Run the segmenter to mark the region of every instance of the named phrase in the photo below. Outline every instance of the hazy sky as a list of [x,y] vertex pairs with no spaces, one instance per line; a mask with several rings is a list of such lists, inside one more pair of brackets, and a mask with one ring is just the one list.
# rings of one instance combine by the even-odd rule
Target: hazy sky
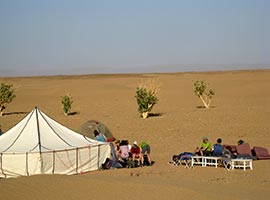
[[21,75],[36,75],[57,74],[139,72],[152,71],[184,71],[247,67],[256,68],[270,68],[270,0],[121,0],[14,0],[0,0],[0,76]]

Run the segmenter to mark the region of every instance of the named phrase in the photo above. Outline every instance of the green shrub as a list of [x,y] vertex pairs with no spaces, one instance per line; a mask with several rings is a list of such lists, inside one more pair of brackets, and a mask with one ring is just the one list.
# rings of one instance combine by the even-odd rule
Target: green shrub
[[194,84],[194,89],[195,95],[199,97],[203,103],[205,108],[209,108],[213,97],[215,94],[214,90],[210,89],[207,88],[209,84],[204,81],[199,81],[197,80]]
[[63,108],[64,114],[67,115],[69,114],[72,106],[73,101],[71,96],[70,95],[66,95],[61,97],[61,101]]
[[157,93],[157,87],[155,86],[153,87],[142,85],[138,87],[136,91],[136,95],[135,97],[137,101],[138,106],[138,110],[141,114],[141,115],[144,119],[148,117],[149,113],[157,102],[158,102]]
[[12,85],[8,85],[8,84],[1,83],[0,88],[0,116],[3,116],[3,112],[5,109],[7,105],[8,104],[17,96],[14,94],[14,90],[12,89]]

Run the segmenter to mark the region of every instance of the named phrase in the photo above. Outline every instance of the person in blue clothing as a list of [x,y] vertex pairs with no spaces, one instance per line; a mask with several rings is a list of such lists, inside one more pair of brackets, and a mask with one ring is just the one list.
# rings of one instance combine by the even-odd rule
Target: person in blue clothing
[[223,139],[219,138],[218,137],[217,142],[213,147],[213,156],[222,156],[223,148],[222,144],[222,140]]
[[95,141],[96,140],[102,142],[107,142],[107,139],[105,135],[101,133],[100,133],[96,130],[94,130]]

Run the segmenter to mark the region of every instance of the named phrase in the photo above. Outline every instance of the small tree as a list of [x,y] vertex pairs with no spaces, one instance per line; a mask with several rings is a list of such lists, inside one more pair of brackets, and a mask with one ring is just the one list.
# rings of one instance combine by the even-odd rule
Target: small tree
[[144,119],[148,117],[149,113],[152,109],[155,104],[157,104],[158,100],[157,96],[158,88],[156,82],[152,81],[144,84],[141,84],[138,88],[137,86],[136,94],[135,98],[136,98],[138,106],[138,110],[143,118]]
[[61,102],[63,106],[63,110],[65,115],[68,115],[70,112],[72,105],[73,101],[71,96],[70,95],[66,95],[61,97]]
[[214,90],[210,89],[207,88],[207,87],[209,84],[204,81],[196,81],[194,84],[194,89],[195,95],[199,97],[203,103],[205,108],[209,108],[210,106],[210,104],[212,100],[212,98],[215,94]]
[[3,116],[3,112],[5,109],[7,105],[8,104],[17,96],[14,94],[14,90],[12,89],[12,85],[8,85],[8,84],[1,83],[0,88],[0,116]]

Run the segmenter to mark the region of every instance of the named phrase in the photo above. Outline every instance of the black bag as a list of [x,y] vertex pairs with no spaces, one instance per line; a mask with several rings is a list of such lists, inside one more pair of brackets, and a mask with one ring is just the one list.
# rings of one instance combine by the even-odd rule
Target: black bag
[[102,169],[106,170],[111,168],[113,163],[114,162],[110,159],[108,158],[106,159],[104,164],[102,164]]

